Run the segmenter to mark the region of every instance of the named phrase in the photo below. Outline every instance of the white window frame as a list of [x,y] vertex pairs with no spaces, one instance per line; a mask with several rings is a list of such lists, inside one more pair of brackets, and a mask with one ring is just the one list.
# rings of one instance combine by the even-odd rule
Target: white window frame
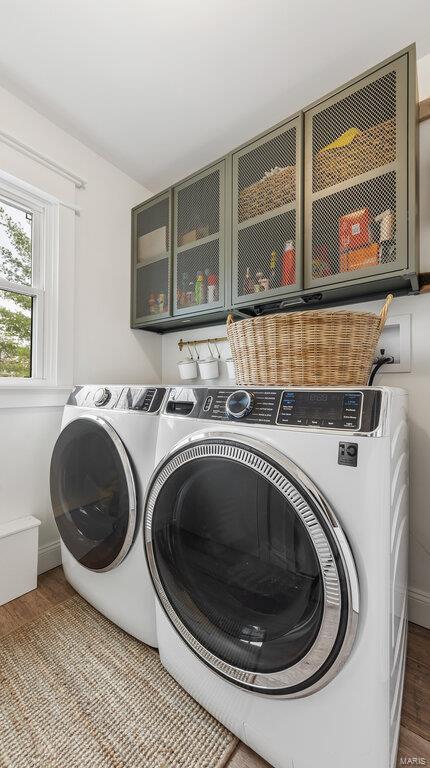
[[[32,285],[27,286],[0,279],[0,290],[10,291],[33,297],[32,348],[32,374],[30,378],[0,377],[0,407],[31,405],[62,405],[72,386],[73,374],[73,317],[70,307],[74,305],[64,298],[73,291],[74,255],[74,223],[75,211],[52,196],[44,193],[30,185],[0,171],[0,200],[33,213],[32,240],[34,244],[32,258]],[[62,251],[71,262],[62,271],[59,257]],[[61,339],[59,331],[60,322],[59,307],[61,297],[65,306],[64,314],[61,318]],[[67,354],[59,354],[60,344],[67,347]]]

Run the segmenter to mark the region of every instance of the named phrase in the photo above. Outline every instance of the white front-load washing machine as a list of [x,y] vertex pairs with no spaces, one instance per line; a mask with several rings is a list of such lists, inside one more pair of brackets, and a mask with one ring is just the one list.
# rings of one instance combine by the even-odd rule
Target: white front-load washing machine
[[148,481],[154,468],[159,412],[166,391],[163,387],[133,386],[82,386],[74,389],[64,410],[61,432],[53,450],[50,474],[50,486],[53,511],[60,535],[63,568],[67,579],[76,591],[108,618],[132,635],[154,647],[157,643],[155,624],[155,596],[147,566],[142,539],[143,499]]
[[147,558],[157,595],[157,632],[161,661],[170,673],[209,711],[276,768],[388,768],[395,765],[404,673],[407,614],[408,466],[407,396],[401,389],[377,388],[284,389],[175,388],[167,395],[160,419],[157,448],[158,465],[149,484],[145,505],[144,532]]

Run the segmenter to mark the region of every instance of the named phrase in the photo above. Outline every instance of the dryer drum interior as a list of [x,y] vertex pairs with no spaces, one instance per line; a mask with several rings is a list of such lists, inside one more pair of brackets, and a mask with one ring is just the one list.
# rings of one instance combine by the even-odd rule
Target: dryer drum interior
[[238,685],[266,694],[302,697],[321,687],[332,678],[349,654],[356,628],[358,605],[358,583],[352,556],[340,527],[313,484],[282,454],[259,441],[232,434],[220,436],[210,433],[183,444],[170,454],[155,472],[146,500],[145,521],[146,552],[155,587],[165,611],[178,632],[198,656],[216,671]]
[[51,463],[50,480],[51,498],[55,519],[63,543],[78,562],[91,570],[104,571],[111,569],[120,563],[127,553],[133,540],[136,522],[136,496],[133,474],[125,447],[113,427],[99,416],[85,416],[71,421],[62,431],[55,445]]

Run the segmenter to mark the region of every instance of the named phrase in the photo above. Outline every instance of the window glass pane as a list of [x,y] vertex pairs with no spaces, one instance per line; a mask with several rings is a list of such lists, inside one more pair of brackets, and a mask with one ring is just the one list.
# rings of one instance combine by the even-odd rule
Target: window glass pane
[[31,377],[31,355],[32,321],[33,308],[32,303],[32,297],[8,291],[0,291],[0,377],[15,377],[24,378]]
[[32,213],[11,205],[0,199],[0,279],[31,286],[32,280],[32,226],[33,218]]

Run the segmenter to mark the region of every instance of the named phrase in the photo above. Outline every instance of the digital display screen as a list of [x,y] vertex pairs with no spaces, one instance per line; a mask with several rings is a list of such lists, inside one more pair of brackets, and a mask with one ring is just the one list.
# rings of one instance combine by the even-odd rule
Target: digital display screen
[[284,391],[282,398],[277,423],[310,426],[318,426],[352,428],[358,427],[361,409],[362,393],[356,392],[310,392]]

